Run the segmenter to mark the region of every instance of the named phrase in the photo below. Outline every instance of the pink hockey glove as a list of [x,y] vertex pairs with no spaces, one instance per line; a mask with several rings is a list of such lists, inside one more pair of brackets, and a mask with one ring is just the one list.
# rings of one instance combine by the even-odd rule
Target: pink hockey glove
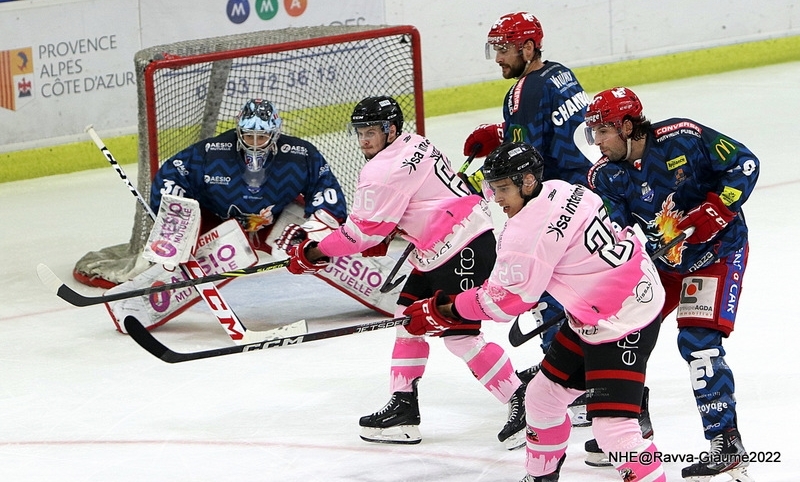
[[679,222],[677,229],[681,230],[685,230],[691,226],[695,227],[695,231],[686,240],[687,243],[694,244],[699,244],[711,241],[735,216],[716,193],[711,192],[707,194],[706,201],[697,207],[689,211],[687,215]]
[[501,145],[503,138],[503,133],[504,123],[496,124],[482,124],[475,128],[473,132],[467,138],[464,145],[464,156],[470,156],[475,146],[479,146],[475,157],[485,157],[497,147]]
[[410,334],[415,335],[439,336],[449,329],[480,330],[480,324],[463,320],[447,317],[440,313],[437,306],[452,303],[455,297],[447,295],[441,290],[438,290],[433,297],[416,301],[403,312],[412,319],[405,327]]
[[326,267],[329,262],[327,257],[319,259],[315,262],[310,261],[307,257],[307,249],[316,247],[318,243],[310,239],[306,239],[298,244],[292,245],[287,248],[287,253],[291,257],[287,269],[294,274],[305,274],[314,273]]

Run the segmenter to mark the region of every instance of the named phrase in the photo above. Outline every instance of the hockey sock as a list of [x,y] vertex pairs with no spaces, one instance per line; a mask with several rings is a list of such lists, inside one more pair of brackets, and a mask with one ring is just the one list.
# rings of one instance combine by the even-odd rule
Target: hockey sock
[[399,327],[392,355],[392,362],[390,371],[391,375],[390,386],[391,393],[398,392],[412,392],[412,381],[423,376],[430,350],[428,342],[422,337],[413,337],[407,333],[403,327]]
[[[598,444],[605,454],[609,454],[614,465],[627,480],[665,481],[666,479],[660,461],[653,454],[658,451],[652,442],[643,438],[637,419],[620,417],[595,417],[593,421],[592,430]],[[640,455],[644,452],[648,452],[644,456]]]
[[678,344],[681,355],[689,364],[692,387],[703,426],[705,438],[709,441],[726,429],[736,427],[736,419],[734,390],[735,388],[733,375],[724,358],[725,352],[721,344],[722,332],[703,328],[690,327],[679,329]]
[[454,336],[448,336],[443,338],[445,345],[449,351],[464,360],[477,380],[493,395],[504,404],[508,402],[516,390],[522,383],[517,376],[509,359],[503,348],[494,343],[486,343],[482,334],[475,336],[468,335]]

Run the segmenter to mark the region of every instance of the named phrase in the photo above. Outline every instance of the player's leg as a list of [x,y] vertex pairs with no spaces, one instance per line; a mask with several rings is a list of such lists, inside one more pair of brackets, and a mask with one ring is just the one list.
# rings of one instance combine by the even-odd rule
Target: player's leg
[[710,441],[710,461],[696,463],[683,469],[682,476],[690,480],[705,481],[718,474],[725,473],[743,482],[751,481],[746,472],[747,462],[740,459],[745,452],[737,426],[735,387],[733,373],[725,360],[725,351],[722,345],[722,339],[730,335],[734,328],[735,318],[742,289],[742,281],[748,258],[748,249],[746,244],[740,251],[708,267],[696,271],[683,277],[677,309],[677,318],[679,330],[677,342],[681,355],[689,365],[691,382],[706,439]]
[[647,362],[657,340],[661,322],[660,316],[648,325],[618,341],[596,345],[583,344],[586,369],[587,416],[592,420],[593,433],[600,448],[609,456],[609,460],[626,480],[643,480],[662,481],[666,480],[660,461],[654,455],[657,450],[653,442],[643,437],[638,421],[644,390],[644,384]]
[[[410,335],[403,326],[396,330],[396,338],[392,353],[390,373],[390,401],[380,410],[360,418],[361,438],[366,441],[373,442],[407,444],[415,444],[421,441],[419,426],[421,422],[418,402],[417,385],[424,373],[430,351],[430,347],[425,337]],[[433,292],[428,279],[424,273],[415,270],[410,273],[401,293],[395,313],[395,317],[402,317],[404,311],[414,300],[432,296]]]
[[581,395],[585,387],[583,353],[580,342],[575,333],[568,326],[563,325],[554,338],[551,346],[542,362],[540,370],[529,383],[526,392],[526,468],[528,480],[543,481],[557,481],[565,456],[571,429],[571,424],[567,412],[568,405]]

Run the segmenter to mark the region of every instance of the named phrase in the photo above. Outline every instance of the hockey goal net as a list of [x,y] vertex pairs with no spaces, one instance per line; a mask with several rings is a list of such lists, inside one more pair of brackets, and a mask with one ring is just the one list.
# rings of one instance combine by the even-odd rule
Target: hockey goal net
[[[148,199],[151,180],[161,163],[189,145],[234,127],[234,118],[248,98],[264,98],[274,103],[283,119],[283,133],[306,139],[315,144],[328,161],[351,204],[358,173],[364,162],[356,141],[347,135],[346,126],[355,103],[368,96],[392,95],[401,106],[405,119],[404,130],[424,134],[420,41],[418,31],[410,26],[319,26],[275,30],[180,42],[141,50],[134,57],[137,82],[139,118],[138,189]],[[88,253],[77,262],[74,273],[77,280],[104,288],[125,281],[143,269],[140,254],[149,234],[151,222],[147,213],[138,204],[129,242]]]

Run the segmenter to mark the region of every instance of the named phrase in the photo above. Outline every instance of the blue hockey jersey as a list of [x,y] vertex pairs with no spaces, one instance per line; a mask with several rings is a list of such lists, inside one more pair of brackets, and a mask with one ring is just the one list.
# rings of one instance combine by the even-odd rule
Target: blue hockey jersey
[[718,259],[732,254],[747,242],[748,231],[742,210],[758,179],[760,162],[750,150],[738,141],[689,119],[674,118],[652,124],[647,136],[642,159],[632,164],[627,161],[610,162],[606,157],[592,167],[589,174],[589,186],[603,198],[612,221],[621,226],[640,225],[648,239],[648,251],[652,253],[679,235],[676,226],[685,213],[705,202],[708,192],[715,192],[736,216],[714,239],[707,243],[697,244],[681,243],[655,262],[660,270],[688,273],[709,265]]
[[560,179],[573,184],[586,184],[587,173],[592,164],[579,149],[576,140],[576,134],[584,142],[583,125],[584,115],[590,100],[570,69],[556,62],[546,61],[545,66],[518,79],[506,95],[503,110],[505,125],[504,142],[525,142],[535,147],[544,158],[544,180]]
[[345,197],[328,163],[314,145],[304,140],[283,134],[277,139],[277,152],[269,157],[264,168],[266,178],[257,186],[248,186],[246,179],[247,174],[242,154],[237,148],[237,135],[234,129],[190,146],[164,162],[154,178],[151,189],[150,204],[154,211],[158,210],[163,193],[195,199],[205,211],[211,211],[223,220],[235,217],[247,232],[253,232],[263,227],[264,219],[259,213],[270,206],[272,214],[275,218],[300,195],[304,197],[306,217],[319,209],[325,209],[342,222],[347,214]]

